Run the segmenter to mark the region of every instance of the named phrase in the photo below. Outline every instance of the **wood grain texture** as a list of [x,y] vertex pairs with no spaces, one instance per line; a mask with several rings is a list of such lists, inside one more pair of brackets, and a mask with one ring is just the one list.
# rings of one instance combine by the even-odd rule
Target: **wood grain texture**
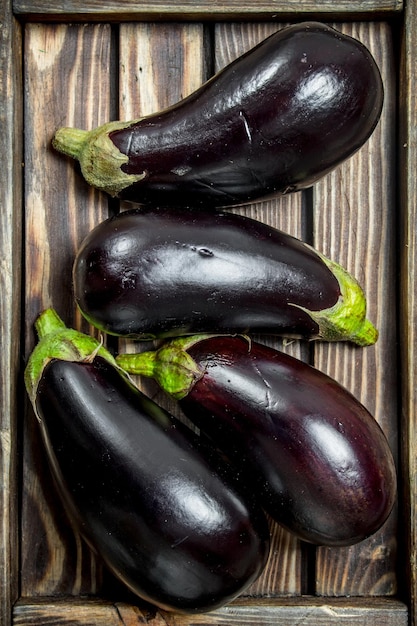
[[75,18],[85,20],[141,21],[146,20],[197,20],[208,19],[212,20],[231,19],[235,20],[246,19],[274,19],[278,16],[301,16],[328,17],[343,14],[366,17],[398,12],[402,10],[403,4],[402,0],[341,0],[336,4],[331,0],[282,0],[278,3],[271,0],[257,0],[253,2],[243,3],[238,0],[229,0],[225,2],[208,0],[196,2],[192,0],[183,0],[173,3],[167,3],[163,0],[154,0],[153,2],[125,0],[90,0],[83,2],[76,0],[15,0],[13,5],[15,13],[31,20],[38,19],[70,20]]
[[249,600],[235,601],[226,607],[207,614],[199,614],[191,616],[142,609],[128,604],[103,602],[96,600],[47,599],[41,600],[21,599],[16,606],[14,613],[13,626],[44,626],[51,624],[58,626],[136,626],[143,624],[151,626],[340,626],[341,622],[344,626],[408,626],[407,607],[399,602],[382,599],[370,599],[366,607],[355,599],[336,599],[330,600],[305,597],[294,602],[286,599],[257,601]]
[[20,305],[22,230],[21,218],[22,178],[22,145],[21,38],[20,29],[13,18],[8,2],[0,1],[0,82],[1,86],[0,105],[0,150],[3,157],[0,172],[0,334],[0,523],[0,625],[8,626],[13,602],[17,599],[18,591],[18,448],[18,388],[20,369],[20,329],[21,309]]
[[190,24],[179,23],[171,24],[146,23],[134,24],[120,24],[119,34],[119,119],[127,120],[154,113],[175,103],[188,95],[197,88],[208,78],[207,69],[207,58],[210,52],[204,26],[200,23]]
[[[270,559],[262,577],[251,587],[250,592],[256,595],[270,596],[293,595],[301,593],[307,584],[305,572],[309,569],[303,561],[301,544],[298,540],[276,524],[272,524],[272,543]],[[214,43],[214,72],[219,70],[278,29],[285,27],[285,23],[276,24],[256,23],[249,24],[233,22],[228,24],[222,23],[216,25]],[[303,196],[300,192],[285,198],[275,198],[232,209],[232,211],[261,221],[301,239],[307,236],[304,214]],[[256,336],[257,340],[289,353],[298,358],[308,359],[308,349],[298,341],[285,341],[272,337]]]
[[[67,598],[63,599],[57,599],[26,601],[20,601],[14,609],[13,622],[13,626],[25,626],[31,624],[36,624],[44,626],[50,624],[55,626],[71,624],[75,626],[75,624],[93,626],[124,626],[124,622],[119,613],[116,606],[108,602],[93,600],[85,600],[79,601],[72,598]],[[145,623],[137,620],[135,624]]]
[[[126,23],[119,26],[119,75],[118,114],[120,120],[128,120],[155,113],[175,103],[188,95],[200,86],[208,77],[208,61],[210,54],[210,44],[206,30],[201,23],[190,24],[182,23],[175,24],[159,23]],[[155,401],[178,417],[186,421],[175,402],[166,397],[153,380],[135,377],[135,381],[140,389]],[[137,352],[158,346],[158,342],[140,342],[136,343],[120,339],[118,343],[119,352]],[[129,203],[120,202],[120,210],[131,208]]]
[[[26,271],[25,320],[26,356],[34,343],[33,323],[42,310],[52,305],[69,325],[80,325],[72,297],[71,268],[76,248],[98,218],[108,214],[107,199],[87,186],[70,161],[54,152],[50,146],[52,136],[58,126],[65,125],[84,127],[88,124],[97,125],[110,117],[110,96],[109,71],[111,55],[111,32],[108,26],[72,26],[62,25],[51,27],[38,24],[27,26],[25,33],[25,54],[24,75],[26,100],[25,111],[25,155],[26,173],[25,196],[26,226]],[[31,410],[27,411],[24,427],[24,447],[22,513],[22,561],[21,586],[23,594],[82,593],[95,591],[99,574],[99,566],[78,536],[74,534],[61,508],[59,499],[51,480],[37,426]]]
[[[318,249],[344,266],[357,278],[364,289],[368,303],[368,316],[379,329],[379,338],[375,346],[363,349],[340,343],[332,345],[318,344],[315,348],[315,365],[347,387],[368,409],[381,425],[389,439],[394,454],[397,458],[397,418],[396,315],[395,246],[396,242],[395,213],[395,89],[396,74],[393,65],[393,53],[389,25],[382,23],[353,23],[339,26],[343,31],[359,39],[371,50],[381,70],[385,88],[385,100],[382,118],[374,133],[364,147],[314,187],[314,243]],[[394,512],[381,531],[359,545],[340,550],[319,549],[316,576],[318,593],[328,595],[388,595],[396,593],[396,516]]]
[[[46,23],[27,23],[25,35],[25,187],[26,235],[25,355],[34,343],[32,324],[40,309],[53,304],[68,323],[84,327],[71,298],[70,268],[75,250],[86,233],[108,213],[107,199],[87,186],[70,161],[50,151],[49,140],[56,127],[64,124],[90,128],[115,117],[129,118],[152,112],[180,99],[204,81],[209,67],[217,69],[283,24],[275,22],[238,23],[240,14],[247,21],[269,4],[269,8],[261,17],[272,16],[272,1],[239,8],[237,3],[188,5],[181,24],[169,22],[186,3],[162,7],[162,3],[30,2],[17,1],[14,8],[25,21],[36,6]],[[359,546],[347,549],[322,549],[306,554],[299,542],[276,526],[272,526],[272,553],[264,574],[249,591],[256,599],[239,601],[209,615],[189,617],[159,613],[122,601],[123,592],[69,527],[43,459],[41,444],[29,410],[24,432],[22,515],[22,595],[96,594],[118,599],[118,603],[72,599],[19,600],[12,624],[36,624],[188,626],[263,626],[330,625],[407,626],[407,607],[397,601],[371,597],[397,593],[397,534],[403,535],[395,514],[381,532]],[[314,193],[314,230],[310,230],[311,193],[294,195],[233,209],[311,241],[312,236],[317,247],[355,273],[367,292],[370,318],[377,323],[381,334],[377,347],[364,350],[345,345],[316,347],[314,362],[358,395],[388,433],[394,451],[397,447],[397,383],[396,288],[394,202],[394,106],[395,76],[389,28],[386,22],[345,23],[342,28],[368,43],[377,58],[389,88],[381,123],[367,147],[318,185]],[[407,536],[409,555],[409,597],[415,626],[416,580],[416,404],[415,373],[416,321],[415,315],[416,155],[417,104],[415,95],[416,59],[404,54],[402,66],[403,163],[401,247],[402,297],[401,301],[403,390],[404,494],[407,506]],[[15,398],[2,397],[7,410],[2,416],[0,459],[4,476],[3,504],[13,502],[17,468],[9,433],[14,433]],[[3,518],[3,568],[0,602],[2,613],[10,615],[10,604],[16,593],[16,556],[13,552],[15,526],[7,530],[8,515]],[[398,11],[401,3],[351,2],[331,7],[330,2],[297,2],[297,10],[308,13],[321,6],[329,17],[333,10],[367,15],[368,11]],[[76,11],[78,20],[129,20],[113,30],[108,24],[47,24],[48,20],[65,20],[64,11]],[[409,3],[403,46],[417,47],[415,1]],[[308,360],[311,350],[301,342],[281,343],[270,337],[262,340]],[[19,350],[6,334],[11,371],[2,371],[12,394]],[[7,215],[0,234],[5,242],[19,235],[19,223]],[[198,17],[213,20],[218,9],[220,18],[234,16],[214,26],[213,48],[208,36],[211,26],[191,21]],[[18,178],[18,150],[11,170],[1,174],[7,191]],[[7,312],[7,328],[17,328],[19,314],[15,304]],[[363,595],[357,599],[299,597],[307,591],[329,596]],[[19,219],[19,186],[13,188],[13,215]],[[13,56],[1,59],[2,67],[11,72]],[[291,6],[294,11],[295,2],[280,3],[280,15]],[[12,276],[4,274],[0,279],[15,289]],[[11,120],[18,95],[5,112]],[[19,262],[15,257],[11,264],[15,276],[19,274]],[[19,93],[19,86],[9,83],[8,92]],[[19,46],[18,32],[14,32],[15,46]],[[116,102],[116,76],[120,87]],[[118,51],[114,48],[119,28]],[[5,145],[12,145],[9,133]]]
[[417,81],[417,58],[413,51],[417,50],[417,3],[411,0],[406,6],[404,23],[401,35],[401,58],[399,92],[400,125],[398,145],[399,173],[400,244],[398,250],[400,269],[399,301],[400,309],[400,333],[401,396],[402,400],[400,426],[401,430],[402,472],[402,496],[404,503],[402,546],[406,555],[404,566],[407,576],[404,587],[408,590],[408,599],[410,607],[410,624],[417,625],[417,456],[416,452],[417,430],[417,288],[416,280],[417,272],[417,101],[416,85]]
[[[207,33],[201,24],[190,25],[144,24],[125,24],[120,26],[120,38],[119,61],[120,68],[119,101],[119,119],[130,119],[158,111],[178,101],[196,89],[209,77],[208,73],[210,46]],[[300,551],[298,542],[272,523],[272,545],[270,558],[264,575],[246,592],[251,595],[294,594],[300,591]],[[240,28],[225,26],[225,31],[220,30],[216,35],[215,71],[272,31],[273,26],[262,26],[256,29],[243,25],[243,36]],[[292,223],[293,233],[300,233],[301,195],[294,195],[287,210],[280,211],[280,201],[275,200],[239,210],[256,219],[261,219],[277,226]],[[175,402],[168,399],[158,388],[154,382],[136,378],[137,384],[147,395],[179,417],[183,418]],[[121,340],[119,344],[120,351],[127,352],[150,348],[148,344],[143,345]]]

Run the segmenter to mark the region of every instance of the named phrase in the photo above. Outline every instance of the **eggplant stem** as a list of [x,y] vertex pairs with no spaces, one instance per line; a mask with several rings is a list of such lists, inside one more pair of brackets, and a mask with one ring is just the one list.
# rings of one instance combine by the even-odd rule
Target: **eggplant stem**
[[104,339],[102,334],[100,334],[100,339],[93,351],[88,355],[84,358],[84,362],[88,363],[92,363],[102,347],[103,347],[104,343]]
[[[161,346],[158,350],[132,354],[121,354],[116,357],[116,363],[127,373],[153,378],[161,388],[177,400],[181,399],[187,395],[198,380],[205,374],[197,365],[190,355],[186,352],[187,338],[181,338]],[[196,342],[198,337],[202,336],[192,336],[192,341]]]
[[144,352],[132,354],[120,354],[116,356],[116,362],[121,368],[130,374],[153,378],[155,373],[157,351],[144,351]]
[[36,391],[44,370],[48,363],[53,359],[76,362],[91,361],[97,355],[105,359],[113,365],[117,365],[114,358],[102,344],[94,338],[78,331],[67,327],[54,309],[50,308],[42,312],[34,323],[38,334],[39,340],[29,357],[25,370],[24,377],[26,389],[33,405],[36,401]]
[[303,310],[317,323],[319,329],[319,338],[325,341],[350,341],[362,347],[374,345],[378,338],[378,331],[366,316],[366,299],[363,291],[357,280],[340,265],[314,250],[333,274],[339,283],[340,295],[336,304],[329,308],[322,310],[311,310],[295,304],[291,304]]
[[57,130],[54,137],[53,136],[52,144],[55,149],[60,152],[75,159],[79,159],[80,155],[86,144],[89,138],[89,131],[81,129],[68,127],[64,127]]
[[35,328],[39,339],[41,339],[48,335],[49,335],[58,331],[66,329],[65,324],[54,309],[47,309],[41,313],[35,322]]
[[81,171],[86,181],[91,185],[115,197],[126,188],[144,179],[149,175],[146,170],[138,174],[128,174],[121,168],[129,162],[128,156],[119,151],[110,136],[112,132],[127,128],[141,120],[136,120],[131,122],[124,122],[116,121],[110,122],[89,131],[68,127],[58,128],[52,140],[52,145],[58,151],[79,161]]

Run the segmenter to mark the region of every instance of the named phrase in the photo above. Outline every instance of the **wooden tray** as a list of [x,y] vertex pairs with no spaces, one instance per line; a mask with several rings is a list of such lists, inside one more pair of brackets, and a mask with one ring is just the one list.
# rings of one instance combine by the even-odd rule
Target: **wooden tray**
[[[240,2],[134,2],[129,0],[95,1],[1,0],[1,151],[4,160],[0,173],[1,412],[0,417],[1,502],[0,551],[0,622],[1,626],[37,624],[190,626],[195,625],[330,625],[402,626],[416,624],[416,372],[417,336],[415,328],[416,202],[416,138],[417,116],[416,84],[417,4],[414,0],[346,0],[339,2],[303,0]],[[340,549],[307,547],[274,524],[271,528],[273,545],[267,570],[245,595],[219,611],[191,617],[158,612],[128,595],[93,556],[68,524],[51,481],[33,415],[26,402],[21,376],[25,361],[34,343],[33,322],[42,309],[53,305],[68,324],[86,328],[76,312],[71,293],[71,266],[76,248],[91,228],[117,208],[112,200],[86,186],[71,162],[54,153],[49,145],[53,132],[62,125],[91,128],[110,119],[127,119],[158,110],[191,92],[208,76],[273,31],[301,19],[321,19],[363,41],[372,51],[382,71],[386,95],[382,119],[367,145],[309,191],[244,207],[238,210],[302,238],[349,269],[361,281],[368,299],[368,316],[381,331],[377,345],[364,349],[338,344],[274,344],[312,362],[351,390],[370,410],[386,432],[399,465],[399,500],[391,517],[376,535],[355,547]],[[146,383],[145,390],[175,411],[153,384]]]

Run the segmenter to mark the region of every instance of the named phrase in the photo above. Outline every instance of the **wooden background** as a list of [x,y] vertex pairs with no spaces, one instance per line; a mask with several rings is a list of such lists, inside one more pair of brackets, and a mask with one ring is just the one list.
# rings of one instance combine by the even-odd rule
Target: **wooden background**
[[[191,618],[157,613],[126,593],[69,526],[48,471],[36,422],[23,397],[19,374],[34,343],[33,323],[42,309],[53,305],[66,323],[90,331],[73,306],[70,269],[78,246],[93,226],[113,212],[127,208],[87,186],[72,162],[52,151],[50,141],[55,129],[63,125],[90,129],[111,119],[129,119],[154,112],[186,96],[217,70],[289,21],[286,8],[281,19],[260,19],[262,3],[257,5],[257,21],[232,19],[238,9],[229,4],[230,19],[208,19],[210,7],[201,3],[199,15],[184,3],[187,20],[161,22],[158,2],[141,7],[146,20],[132,20],[132,4],[119,2],[118,24],[110,6],[100,20],[99,5],[87,2],[89,21],[76,3],[15,2],[15,15],[26,15],[21,29],[3,1],[3,21],[9,28],[3,42],[2,70],[8,74],[2,116],[17,122],[3,139],[8,146],[18,146],[2,177],[10,193],[3,201],[8,211],[1,214],[5,245],[1,252],[11,271],[2,275],[2,325],[6,333],[2,387],[9,392],[2,400],[9,416],[2,429],[3,489],[3,562],[2,595],[5,599],[1,624],[7,625],[15,599],[13,624],[117,624],[234,625],[351,624],[404,626],[414,620],[415,584],[415,552],[414,447],[414,299],[415,220],[407,208],[416,196],[412,168],[415,164],[415,136],[409,130],[415,120],[414,61],[400,51],[414,42],[414,2],[407,8],[409,22],[385,17],[386,11],[400,11],[399,2],[356,3],[356,11],[336,22],[329,2],[321,2],[318,12],[329,13],[327,22],[364,42],[374,54],[385,83],[385,102],[381,120],[370,140],[358,153],[308,191],[235,209],[300,237],[348,269],[363,285],[368,301],[368,316],[380,330],[378,344],[364,349],[345,344],[285,343],[269,336],[261,339],[312,363],[351,390],[378,420],[388,437],[397,460],[402,487],[398,504],[385,526],[368,540],[350,548],[315,548],[301,542],[271,522],[272,548],[267,570],[242,598],[215,613]],[[143,383],[144,390],[176,413],[176,407],[149,381]],[[14,339],[22,315],[22,344]],[[23,59],[20,90],[19,49]],[[121,341],[124,350],[139,348]],[[296,5],[286,2],[288,12]],[[43,19],[42,5],[49,18]]]

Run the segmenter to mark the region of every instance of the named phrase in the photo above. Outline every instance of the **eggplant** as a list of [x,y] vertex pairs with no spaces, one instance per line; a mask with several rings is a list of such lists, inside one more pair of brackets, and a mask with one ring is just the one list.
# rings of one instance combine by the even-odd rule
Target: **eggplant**
[[154,378],[164,390],[177,399],[184,414],[229,457],[260,497],[265,510],[277,522],[304,541],[325,546],[345,546],[360,542],[377,531],[389,516],[396,497],[396,469],[388,442],[380,426],[363,405],[345,388],[317,369],[289,355],[244,337],[199,335],[167,341],[158,350],[117,356],[116,361],[129,372]]
[[369,50],[359,41],[318,22],[304,22],[279,30],[222,70],[189,96],[167,109],[133,121],[112,121],[90,131],[73,128],[58,128],[51,142],[56,150],[78,160],[84,177],[88,183],[114,196],[141,204],[180,206],[228,206],[244,203],[273,194],[283,194],[308,187],[358,150],[369,138],[379,120],[383,104],[384,91],[379,69]]
[[80,310],[89,322],[106,333],[145,340],[200,333],[242,333],[253,332],[331,341],[348,340],[363,346],[374,344],[378,332],[366,316],[366,301],[363,291],[354,278],[341,267],[296,238],[251,218],[218,209],[211,210],[163,207],[140,207],[109,218],[94,228],[81,244],[73,264],[73,284],[75,300]]
[[116,364],[112,356],[93,338],[66,328],[54,310],[47,310],[39,318],[37,324],[40,340],[31,355],[25,371],[26,386],[40,425],[52,471],[66,510],[91,548],[99,554],[113,573],[135,594],[163,609],[185,613],[209,611],[233,599],[258,577],[265,564],[269,548],[269,530],[266,516],[252,494],[235,474],[234,467],[193,431],[142,394]]

